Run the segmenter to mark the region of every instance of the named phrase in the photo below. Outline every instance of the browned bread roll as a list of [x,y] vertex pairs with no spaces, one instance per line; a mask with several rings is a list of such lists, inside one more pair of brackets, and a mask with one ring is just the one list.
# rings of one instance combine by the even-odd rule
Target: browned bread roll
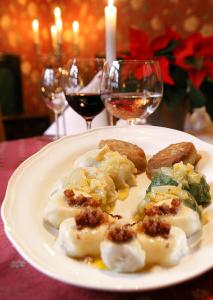
[[125,155],[126,155],[129,160],[132,161],[137,169],[137,172],[138,174],[144,172],[146,168],[147,164],[147,162],[145,154],[143,150],[136,145],[131,143],[119,140],[113,139],[110,139],[106,140],[101,140],[99,144],[99,148],[101,148],[105,146],[107,144],[111,151],[118,151],[120,154]]
[[182,142],[180,143],[172,144],[155,154],[148,162],[146,172],[148,177],[151,179],[156,170],[162,167],[169,167],[176,163],[180,162],[187,163],[194,165],[198,162],[201,157],[197,152],[197,151],[193,143],[189,142]]

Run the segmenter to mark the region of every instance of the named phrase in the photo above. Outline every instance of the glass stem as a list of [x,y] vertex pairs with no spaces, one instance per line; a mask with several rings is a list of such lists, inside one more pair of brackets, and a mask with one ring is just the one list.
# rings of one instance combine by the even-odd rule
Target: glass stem
[[59,137],[59,126],[58,113],[57,112],[53,112],[55,113],[55,122],[56,130],[55,135],[55,139],[58,139]]
[[86,122],[87,130],[91,129],[91,127],[92,119],[86,119]]
[[65,137],[67,133],[66,126],[65,113],[65,111],[62,112],[63,124],[64,135]]

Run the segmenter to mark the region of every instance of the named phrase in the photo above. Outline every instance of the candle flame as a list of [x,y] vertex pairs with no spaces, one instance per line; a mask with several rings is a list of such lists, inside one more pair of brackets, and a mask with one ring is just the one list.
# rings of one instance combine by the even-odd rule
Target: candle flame
[[79,30],[79,22],[77,21],[73,21],[72,25],[73,29],[74,32],[78,32]]
[[32,27],[34,31],[38,31],[39,25],[39,23],[37,19],[34,19],[32,23]]
[[109,7],[113,7],[114,3],[114,0],[108,0],[108,5]]
[[54,12],[54,14],[56,19],[60,19],[61,17],[61,9],[59,7],[55,7]]

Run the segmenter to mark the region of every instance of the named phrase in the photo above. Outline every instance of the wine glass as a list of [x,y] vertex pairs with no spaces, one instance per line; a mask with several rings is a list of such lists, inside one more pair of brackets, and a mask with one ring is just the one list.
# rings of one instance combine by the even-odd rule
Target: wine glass
[[64,87],[64,91],[66,99],[69,105],[72,109],[83,117],[86,121],[87,129],[91,129],[91,124],[94,117],[100,113],[104,109],[104,105],[101,99],[100,92],[100,86],[105,60],[103,59],[73,59],[66,70],[66,78]]
[[59,67],[48,66],[44,68],[41,81],[41,91],[44,101],[48,108],[52,110],[54,112],[54,116],[56,128],[55,139],[59,139],[59,119],[58,121],[59,114],[62,114],[65,108],[66,104],[66,99],[64,95],[63,88],[64,73],[65,73],[64,69],[61,67]]
[[134,125],[140,123],[156,110],[161,101],[163,93],[163,82],[159,62],[155,60],[148,60],[144,61],[136,60],[118,60],[113,62],[111,67],[105,66],[101,84],[101,96],[105,104],[106,108],[112,116],[126,120],[130,125]]

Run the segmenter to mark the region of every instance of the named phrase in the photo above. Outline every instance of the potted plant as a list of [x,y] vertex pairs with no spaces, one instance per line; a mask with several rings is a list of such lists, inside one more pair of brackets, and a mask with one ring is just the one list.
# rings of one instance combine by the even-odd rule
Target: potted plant
[[151,39],[147,33],[138,29],[130,28],[130,52],[125,56],[129,59],[148,59],[155,58],[159,60],[161,67],[164,85],[164,94],[162,104],[159,109],[153,114],[151,122],[159,125],[171,127],[179,129],[183,129],[183,122],[187,111],[191,111],[195,108],[205,106],[209,114],[213,119],[213,36],[209,37],[204,37],[199,33],[195,33],[184,39],[176,32],[168,28],[163,35]]

